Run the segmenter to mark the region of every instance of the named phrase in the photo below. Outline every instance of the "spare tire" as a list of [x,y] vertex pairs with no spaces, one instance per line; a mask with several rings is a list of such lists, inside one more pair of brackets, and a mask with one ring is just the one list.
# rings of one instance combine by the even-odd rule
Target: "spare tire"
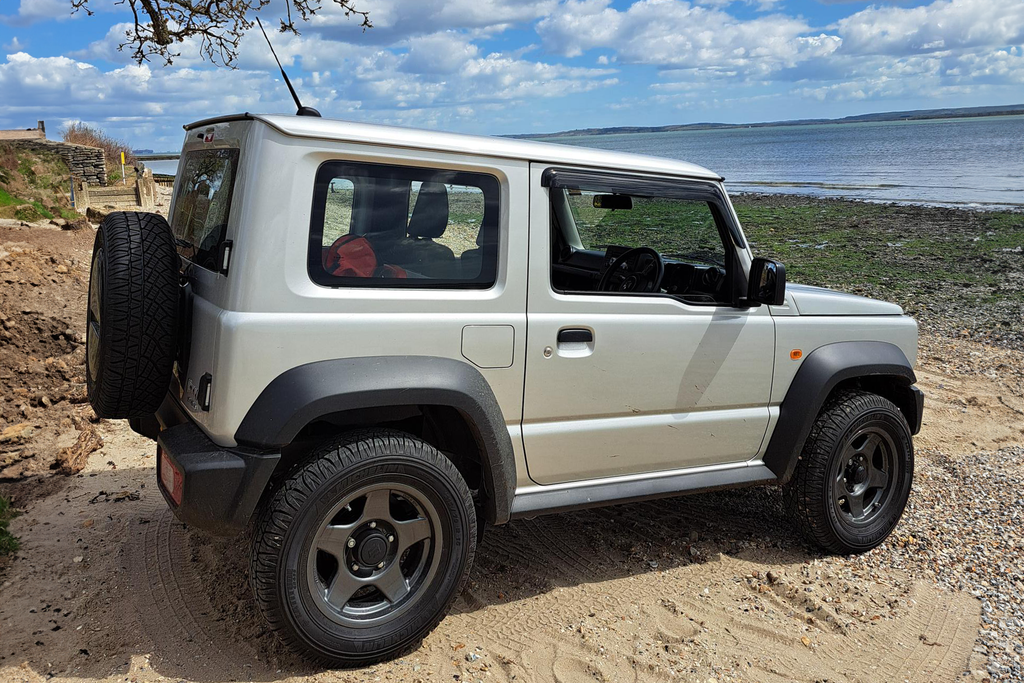
[[143,417],[154,413],[167,393],[176,353],[179,291],[178,282],[179,260],[170,226],[163,217],[152,213],[114,212],[105,218],[97,232],[94,244],[88,297],[86,355],[88,397],[98,417],[115,419]]

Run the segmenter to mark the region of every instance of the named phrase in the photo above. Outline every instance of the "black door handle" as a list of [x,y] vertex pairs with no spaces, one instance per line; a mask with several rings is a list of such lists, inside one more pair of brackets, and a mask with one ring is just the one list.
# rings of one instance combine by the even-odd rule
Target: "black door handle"
[[559,331],[557,338],[558,343],[589,343],[593,342],[593,333],[590,329],[572,328],[567,328]]

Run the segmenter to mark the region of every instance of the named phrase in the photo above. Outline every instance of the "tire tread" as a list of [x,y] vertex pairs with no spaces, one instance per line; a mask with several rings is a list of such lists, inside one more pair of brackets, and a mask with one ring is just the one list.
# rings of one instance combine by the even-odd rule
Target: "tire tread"
[[155,412],[167,392],[177,348],[178,290],[178,256],[169,225],[163,217],[155,214],[136,212],[113,212],[106,217],[98,230],[94,250],[103,247],[106,258],[101,307],[101,338],[89,342],[102,344],[98,382],[89,381],[89,401],[99,417],[112,419],[143,417]]
[[[867,548],[853,546],[839,536],[830,524],[822,493],[823,488],[830,486],[828,473],[832,455],[838,447],[850,423],[865,413],[883,411],[899,416],[909,436],[909,429],[901,412],[891,401],[879,395],[861,390],[843,389],[833,394],[822,409],[814,423],[805,443],[792,478],[783,488],[783,498],[790,517],[804,537],[813,544],[832,554],[848,554],[863,551]],[[911,448],[908,476],[912,476],[913,453]]]
[[468,539],[476,539],[476,520],[472,495],[453,462],[428,444],[406,433],[388,429],[365,429],[347,433],[326,443],[314,451],[308,459],[296,464],[262,506],[253,526],[249,576],[251,588],[260,610],[269,626],[288,649],[302,653],[308,661],[321,666],[366,666],[395,657],[410,649],[438,625],[467,582],[475,551],[475,543],[470,542],[463,572],[445,606],[430,621],[419,624],[409,632],[397,634],[391,647],[365,657],[329,655],[311,648],[311,644],[297,630],[285,610],[278,581],[285,535],[307,500],[315,496],[320,486],[343,471],[373,465],[373,459],[381,453],[426,454],[424,460],[436,467],[456,485],[461,504],[468,514],[470,523]]

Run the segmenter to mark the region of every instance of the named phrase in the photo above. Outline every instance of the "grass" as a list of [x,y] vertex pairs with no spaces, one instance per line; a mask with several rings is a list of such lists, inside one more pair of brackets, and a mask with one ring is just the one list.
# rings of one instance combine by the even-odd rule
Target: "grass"
[[612,210],[593,207],[593,193],[576,194],[569,196],[569,203],[584,246],[588,248],[601,248],[613,245],[632,247],[649,246],[666,256],[680,256],[684,261],[687,254],[693,261],[724,263],[724,250],[713,217],[706,203],[686,200],[653,199],[634,197],[631,210]]
[[11,554],[18,550],[19,546],[19,542],[17,538],[10,534],[8,527],[9,521],[17,516],[17,512],[12,508],[9,501],[0,495],[0,556]]
[[755,255],[778,259],[786,265],[788,281],[831,288],[896,302],[932,330],[945,329],[981,340],[1024,339],[1024,295],[1021,284],[1024,273],[1024,213],[1001,211],[985,212],[796,198],[764,200],[741,196],[734,199],[736,210]]
[[0,145],[0,218],[13,218],[27,222],[50,220],[59,215],[72,221],[78,214],[66,215],[70,208],[67,195],[69,179],[68,167],[58,155],[48,152],[32,152],[14,149],[7,145]]
[[1024,245],[1024,214],[1008,212],[977,213],[960,211],[941,226],[921,221],[921,209],[848,202],[810,202],[806,205],[761,206],[739,197],[736,202],[736,209],[755,254],[776,258],[786,264],[789,278],[811,284],[838,286],[845,289],[878,289],[904,295],[924,295],[935,282],[962,287],[994,287],[1002,278],[997,263],[1003,259],[1003,249],[1013,249]]
[[134,157],[131,146],[128,142],[111,137],[102,131],[82,123],[71,123],[62,132],[62,138],[65,142],[96,147],[103,149],[107,167],[112,169],[120,166],[120,153],[125,152],[126,164],[130,165],[134,163]]
[[8,192],[4,188],[0,187],[0,207],[11,206],[17,206],[25,203],[25,202],[13,196]]

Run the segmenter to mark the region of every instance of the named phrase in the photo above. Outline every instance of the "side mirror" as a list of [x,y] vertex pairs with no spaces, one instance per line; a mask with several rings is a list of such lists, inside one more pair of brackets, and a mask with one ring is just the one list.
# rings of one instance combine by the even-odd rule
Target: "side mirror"
[[773,260],[761,258],[755,258],[752,262],[749,275],[747,300],[751,302],[772,305],[783,305],[785,300],[785,292],[786,278],[784,265]]

